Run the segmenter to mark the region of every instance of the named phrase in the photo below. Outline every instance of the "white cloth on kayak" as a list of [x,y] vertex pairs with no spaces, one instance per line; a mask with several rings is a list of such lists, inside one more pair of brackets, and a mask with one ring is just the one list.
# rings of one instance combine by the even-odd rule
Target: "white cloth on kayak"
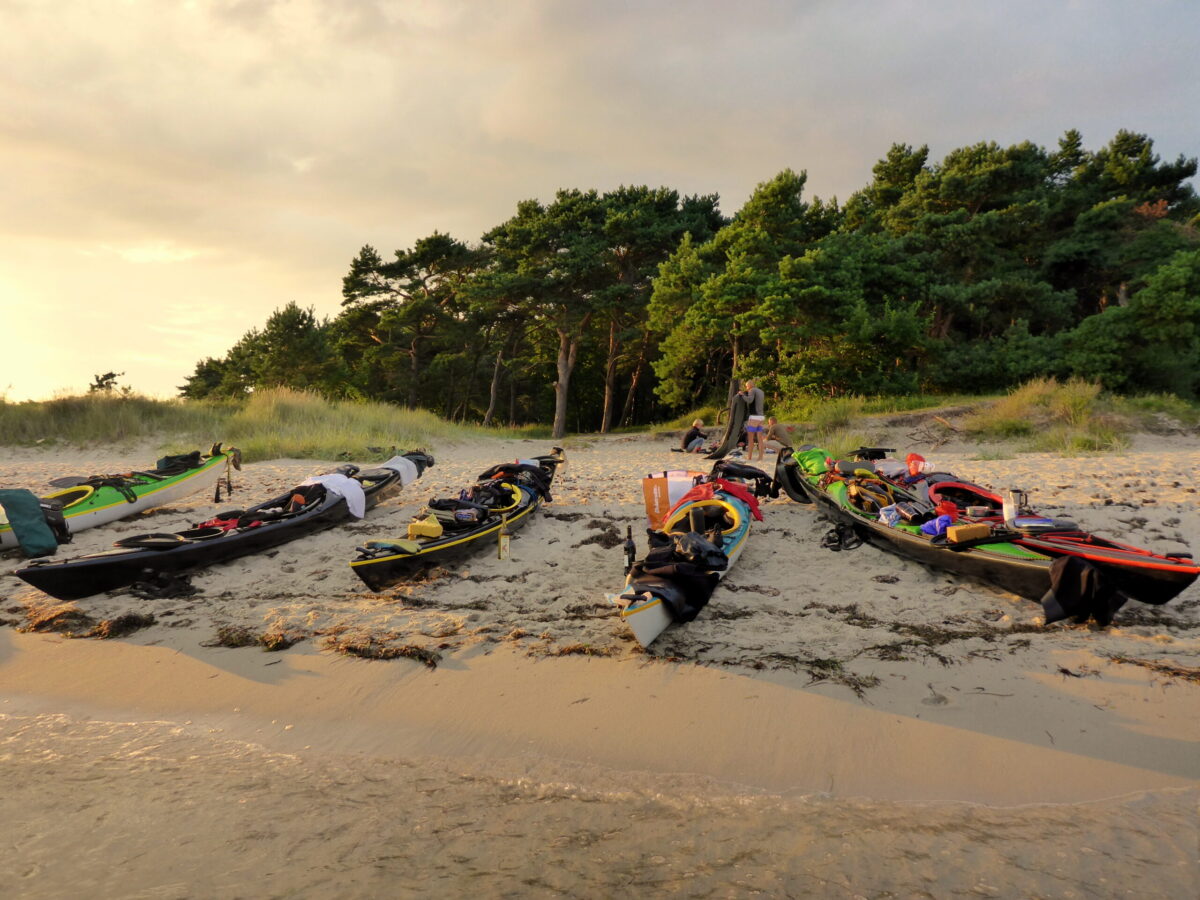
[[398,472],[400,476],[401,483],[404,487],[420,478],[420,471],[413,461],[403,456],[397,456],[383,463],[380,467],[389,469]]
[[302,482],[301,486],[319,484],[324,486],[326,490],[345,498],[349,511],[354,518],[364,518],[366,510],[366,501],[364,489],[359,481],[339,473],[330,473],[309,478]]

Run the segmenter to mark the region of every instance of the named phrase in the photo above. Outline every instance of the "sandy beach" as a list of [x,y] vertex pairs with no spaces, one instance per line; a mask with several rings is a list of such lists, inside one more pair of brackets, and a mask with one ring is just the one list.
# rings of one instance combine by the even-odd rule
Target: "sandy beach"
[[[934,572],[869,546],[834,554],[819,545],[828,525],[811,508],[783,499],[769,501],[742,557],[696,622],[670,629],[646,651],[624,629],[607,597],[620,588],[624,531],[644,528],[640,476],[697,460],[670,452],[671,439],[635,435],[571,440],[553,499],[513,540],[510,559],[484,553],[453,571],[437,569],[379,595],[369,592],[347,567],[357,543],[396,536],[431,497],[450,495],[496,462],[548,451],[548,442],[506,441],[432,448],[438,465],[362,521],[193,575],[194,596],[148,601],[120,591],[62,605],[10,576],[20,557],[0,558],[0,769],[6,785],[0,813],[19,826],[0,862],[0,878],[24,896],[625,896],[655,892],[694,896],[1195,896],[1200,883],[1200,683],[1169,671],[1200,666],[1200,585],[1162,607],[1127,604],[1111,628],[1042,624],[1040,607],[1001,590]],[[1158,552],[1198,549],[1200,437],[1144,435],[1126,452],[1067,459],[960,445],[921,450],[941,466],[994,488],[1024,487],[1037,507]],[[40,488],[57,476],[127,470],[155,457],[157,447],[5,450],[0,486]],[[62,556],[106,549],[119,536],[184,528],[217,511],[209,494],[78,535]],[[265,498],[337,463],[279,459],[246,465],[225,508]],[[360,659],[336,652],[343,646],[419,647],[432,662]],[[131,613],[154,621],[111,641],[80,638]],[[288,649],[219,646],[235,633]]]

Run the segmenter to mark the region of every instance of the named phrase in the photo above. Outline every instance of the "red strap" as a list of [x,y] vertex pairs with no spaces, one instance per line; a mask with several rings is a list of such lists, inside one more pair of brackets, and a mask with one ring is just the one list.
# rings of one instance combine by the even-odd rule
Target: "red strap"
[[[224,531],[228,531],[238,527],[239,519],[236,517],[226,519],[214,518],[199,524],[195,528],[219,528]],[[244,528],[252,527],[263,524],[261,521],[254,521],[242,526]]]
[[716,485],[723,491],[746,503],[749,507],[756,521],[763,521],[757,498],[741,483],[718,479]]
[[678,509],[684,505],[695,501],[711,499],[713,495],[714,488],[712,483],[705,483],[695,486],[682,496],[672,508],[667,513],[664,517],[664,521],[670,518]]
[[667,513],[665,519],[669,519],[675,512],[685,504],[697,501],[712,499],[716,490],[720,490],[746,503],[755,519],[759,522],[763,520],[757,499],[744,485],[718,478],[715,482],[707,482],[694,487],[681,497],[677,503]]

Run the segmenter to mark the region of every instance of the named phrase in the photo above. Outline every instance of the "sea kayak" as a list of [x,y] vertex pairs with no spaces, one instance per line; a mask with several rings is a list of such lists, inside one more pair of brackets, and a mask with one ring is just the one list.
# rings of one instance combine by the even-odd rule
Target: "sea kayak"
[[382,591],[427,565],[451,563],[489,549],[496,551],[506,535],[526,524],[543,502],[550,500],[550,488],[557,470],[565,461],[562,448],[554,448],[553,454],[496,465],[484,472],[457,497],[432,499],[427,510],[415,518],[404,537],[370,541],[358,549],[358,557],[350,563],[352,571],[373,591]]
[[626,547],[626,582],[616,601],[622,619],[642,646],[647,648],[671,623],[693,621],[706,604],[717,585],[742,554],[750,534],[752,521],[762,519],[756,498],[772,493],[772,479],[756,467],[719,460],[709,475],[696,478],[698,483],[671,508],[661,529],[648,529],[648,551],[642,559],[635,560],[636,549],[630,537]]
[[[205,457],[199,452],[161,458],[153,468],[112,475],[98,475],[57,479],[58,490],[41,496],[41,501],[60,511],[71,534],[121,519],[172,502],[199,490],[213,488],[223,476],[228,480],[230,468],[241,469],[241,453],[235,448],[224,450],[216,443]],[[17,537],[0,509],[0,550],[18,546]]]
[[[1073,522],[1039,515],[1021,504],[1006,515],[1003,498],[991,490],[945,473],[932,473],[915,481],[897,478],[893,460],[870,459],[832,460],[819,447],[781,450],[775,476],[785,494],[802,502],[815,503],[832,521],[852,527],[859,536],[880,547],[934,567],[981,580],[1038,602],[1052,589],[1052,567],[1056,559],[1070,557],[1097,569],[1109,586],[1132,599],[1155,605],[1170,601],[1200,577],[1200,568],[1188,553],[1162,554],[1088,533]],[[982,536],[956,541],[950,532],[929,534],[921,528],[941,510],[958,525],[978,526]],[[911,518],[888,522],[879,510],[894,506]]]
[[353,516],[358,517],[417,478],[434,462],[429,455],[413,451],[366,470],[349,464],[333,472],[310,479],[287,492],[252,507],[224,512],[183,532],[142,535],[121,539],[114,550],[61,561],[34,562],[14,573],[29,584],[59,599],[73,600],[120,588],[154,575],[204,567],[265,550],[333,526]]

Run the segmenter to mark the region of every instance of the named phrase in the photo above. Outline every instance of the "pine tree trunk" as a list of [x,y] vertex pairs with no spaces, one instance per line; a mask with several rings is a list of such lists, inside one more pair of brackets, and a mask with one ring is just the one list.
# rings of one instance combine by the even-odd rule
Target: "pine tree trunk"
[[578,339],[565,329],[561,327],[558,331],[560,341],[557,362],[557,379],[555,383],[555,410],[552,437],[559,440],[565,435],[568,397],[570,379],[575,365],[578,346]]
[[730,379],[726,407],[732,406],[733,399],[738,390],[737,375],[739,360],[739,346],[738,337],[735,332],[732,337],[732,358]]
[[411,409],[415,409],[417,406],[418,377],[420,369],[417,341],[415,339],[410,346],[410,381],[408,386],[406,406]]
[[465,422],[467,413],[470,408],[472,398],[478,373],[480,359],[490,343],[490,332],[485,339],[484,346],[480,352],[473,355],[466,382],[466,387],[462,394],[460,422]]
[[615,316],[610,322],[609,342],[605,378],[605,389],[602,419],[600,433],[608,433],[611,429],[615,405],[616,381],[616,373],[620,347],[620,343],[617,338],[617,325]]
[[485,428],[490,426],[495,410],[497,403],[500,373],[502,369],[503,346],[497,351],[493,374],[490,387],[489,404],[482,423]]
[[644,331],[638,359],[631,377],[631,381],[624,404],[620,421],[622,426],[629,425],[631,421],[636,393],[645,364],[650,340],[650,331]]

